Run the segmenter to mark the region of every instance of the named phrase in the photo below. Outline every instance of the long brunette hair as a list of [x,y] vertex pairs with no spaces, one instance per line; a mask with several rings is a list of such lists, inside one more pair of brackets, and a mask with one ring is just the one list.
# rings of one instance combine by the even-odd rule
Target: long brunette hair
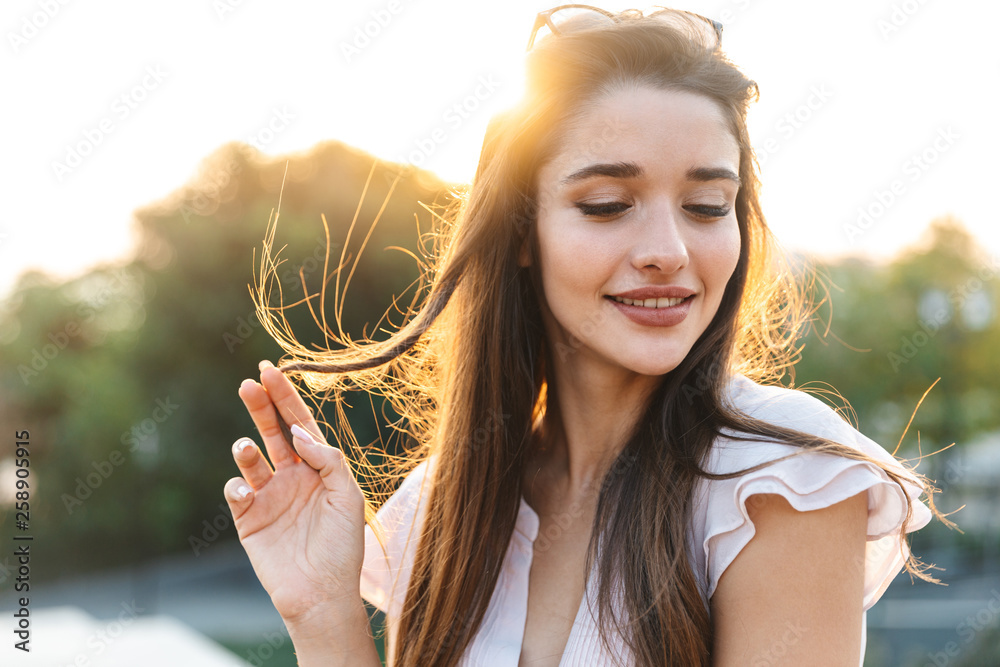
[[[313,393],[336,397],[347,388],[383,393],[401,416],[414,445],[394,474],[399,477],[425,458],[434,455],[427,506],[408,588],[390,651],[396,666],[455,666],[482,622],[516,523],[533,424],[546,410],[554,351],[546,345],[539,301],[537,263],[522,269],[517,257],[524,242],[533,247],[539,170],[557,147],[561,133],[590,101],[625,84],[693,92],[708,97],[720,107],[740,148],[741,187],[734,205],[741,235],[740,257],[715,317],[681,364],[663,377],[602,484],[588,552],[588,570],[600,552],[598,605],[604,641],[617,632],[640,665],[709,665],[713,625],[685,549],[694,486],[699,478],[728,479],[748,471],[713,476],[700,468],[722,430],[869,462],[879,467],[906,493],[904,478],[887,465],[846,446],[749,418],[724,404],[722,390],[735,372],[760,382],[777,382],[796,360],[799,328],[811,315],[805,289],[780,260],[760,207],[757,168],[746,125],[746,110],[758,88],[717,49],[695,40],[694,33],[630,10],[619,14],[615,23],[545,39],[528,55],[526,92],[522,102],[490,121],[474,182],[442,220],[423,304],[410,310],[408,320],[389,340],[353,342],[343,334],[333,337],[339,349],[313,351],[297,343],[279,309],[268,306],[267,282],[276,267],[266,244],[256,300],[261,321],[289,355],[281,370],[301,376]],[[911,573],[933,582],[907,548],[903,528],[900,548]],[[929,498],[935,490],[922,475],[908,471],[927,491],[933,513],[947,523]],[[341,421],[342,440],[353,440],[349,425]]]

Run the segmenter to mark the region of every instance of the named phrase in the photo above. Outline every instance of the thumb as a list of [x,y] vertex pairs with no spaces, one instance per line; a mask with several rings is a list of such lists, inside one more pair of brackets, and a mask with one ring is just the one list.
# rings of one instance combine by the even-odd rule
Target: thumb
[[344,485],[353,480],[353,476],[350,472],[342,451],[338,448],[325,444],[321,444],[320,438],[310,433],[305,429],[297,424],[293,424],[290,428],[293,444],[297,453],[308,465],[318,471],[325,487],[329,490],[344,491]]
[[234,477],[227,482],[224,488],[224,496],[228,504],[234,520],[242,516],[252,504],[254,497],[253,491],[249,484],[241,477]]

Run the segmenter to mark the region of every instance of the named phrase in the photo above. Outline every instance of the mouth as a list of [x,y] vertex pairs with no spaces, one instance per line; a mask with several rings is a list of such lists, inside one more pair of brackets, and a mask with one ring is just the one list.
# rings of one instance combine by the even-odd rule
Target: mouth
[[[697,295],[686,288],[668,288],[668,290],[659,289],[660,294],[649,295],[650,290],[634,290],[639,293],[631,297],[616,295],[606,295],[606,297],[623,316],[637,325],[648,327],[670,327],[680,325],[686,318]],[[664,291],[675,293],[668,296],[663,295]]]
[[607,298],[619,303],[626,305],[642,307],[653,310],[674,307],[692,299],[694,295],[686,297],[666,297],[639,299],[633,299],[617,296],[609,296]]

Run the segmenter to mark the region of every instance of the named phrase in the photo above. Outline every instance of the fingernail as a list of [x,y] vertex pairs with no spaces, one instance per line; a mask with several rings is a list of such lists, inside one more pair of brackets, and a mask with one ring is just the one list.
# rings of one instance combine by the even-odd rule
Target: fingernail
[[315,438],[306,430],[297,424],[293,424],[290,428],[291,433],[295,436],[311,444],[318,444]]
[[252,492],[249,486],[242,485],[237,488],[237,493],[240,500],[242,500],[249,496]]
[[263,370],[268,367],[273,367],[273,364],[268,360],[262,360],[259,364],[259,370]]
[[242,453],[244,451],[248,448],[254,446],[254,444],[251,440],[247,439],[241,439],[237,445],[237,449],[238,453]]

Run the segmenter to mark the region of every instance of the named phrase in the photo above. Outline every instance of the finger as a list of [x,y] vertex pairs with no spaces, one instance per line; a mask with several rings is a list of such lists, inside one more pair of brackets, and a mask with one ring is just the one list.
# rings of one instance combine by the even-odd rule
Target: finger
[[294,446],[301,457],[306,463],[318,471],[325,488],[332,491],[337,490],[343,491],[344,485],[353,481],[353,476],[350,472],[340,449],[317,441],[316,437],[295,423],[291,428]]
[[283,434],[278,416],[269,394],[263,386],[252,380],[247,379],[240,385],[239,394],[260,434],[269,458],[275,469],[295,464],[300,460]]
[[[277,409],[281,418],[289,425],[297,424],[312,434],[319,434],[320,431],[313,417],[312,411],[308,407],[297,389],[287,376],[268,362],[268,360],[261,363],[261,381],[273,404]],[[319,442],[324,440],[321,436]]]
[[235,442],[232,449],[234,458],[243,477],[253,489],[261,489],[273,476],[273,471],[255,443],[250,438],[241,438]]
[[239,477],[236,477],[229,480],[224,487],[224,496],[235,520],[244,514],[253,502],[254,494],[252,488],[248,485],[246,481]]

